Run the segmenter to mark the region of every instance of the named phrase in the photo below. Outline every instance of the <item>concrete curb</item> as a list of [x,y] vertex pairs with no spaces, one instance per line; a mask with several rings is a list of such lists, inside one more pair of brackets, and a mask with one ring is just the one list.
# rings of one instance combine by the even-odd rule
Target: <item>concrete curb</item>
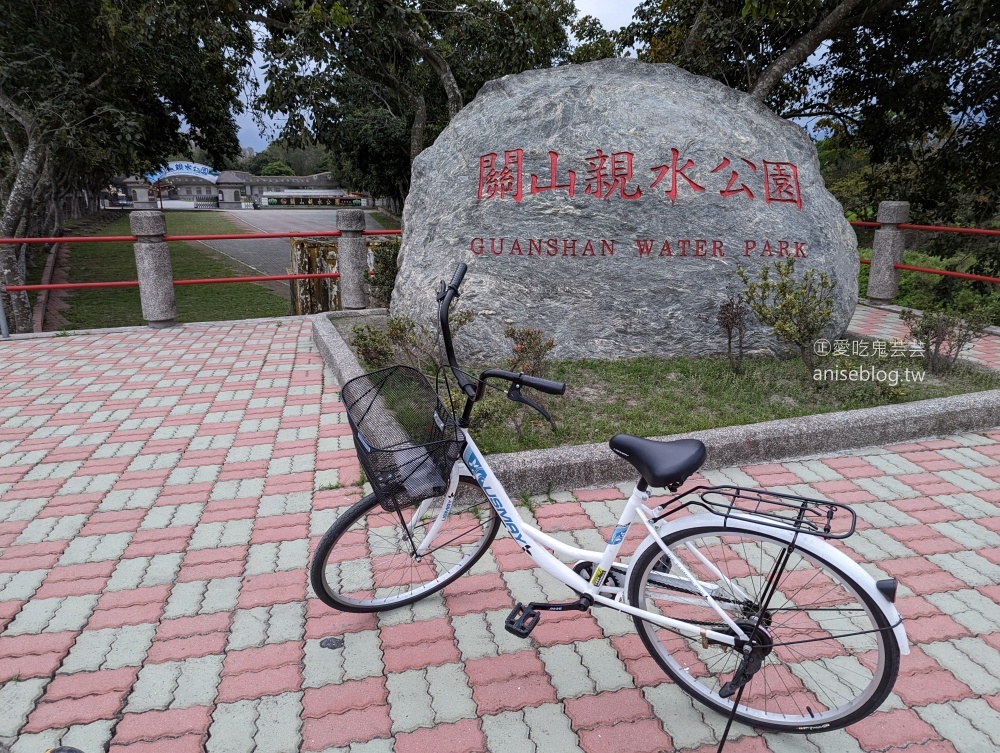
[[[989,429],[1000,426],[1000,389],[976,393],[872,408],[777,420],[749,425],[720,428],[656,438],[662,440],[697,438],[709,448],[704,470],[777,461],[965,432]],[[492,455],[489,462],[511,495],[545,493],[549,488],[569,490],[594,486],[608,486],[635,479],[636,474],[630,465],[610,451],[605,443]],[[341,383],[365,372],[326,314],[319,314],[313,319],[313,337],[323,358]]]

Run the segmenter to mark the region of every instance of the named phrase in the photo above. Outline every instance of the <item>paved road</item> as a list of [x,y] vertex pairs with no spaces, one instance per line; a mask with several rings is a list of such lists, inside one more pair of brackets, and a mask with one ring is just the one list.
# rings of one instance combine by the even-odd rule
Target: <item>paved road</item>
[[[415,606],[374,615],[340,614],[322,605],[307,589],[309,551],[333,520],[359,496],[359,472],[338,391],[311,341],[308,318],[290,318],[11,340],[0,345],[0,737],[16,753],[38,753],[61,742],[91,753],[424,753],[551,751],[555,753],[713,753],[724,721],[681,694],[646,656],[630,621],[611,611],[547,614],[528,642],[512,638],[501,625],[513,601],[567,596],[503,535],[468,577]],[[850,504],[859,516],[859,532],[838,546],[873,573],[900,579],[899,605],[915,650],[904,658],[895,691],[880,712],[846,730],[805,737],[764,733],[736,725],[731,753],[994,753],[1000,742],[1000,430],[705,473],[708,481],[793,489]],[[587,546],[609,536],[622,502],[622,487],[556,493],[529,513],[543,530]],[[894,316],[865,309],[862,330],[896,328]],[[993,337],[980,359],[997,365]]]
[[[335,230],[337,210],[227,210],[227,214],[255,232],[283,232],[302,231],[303,235]],[[263,274],[284,274],[290,265],[290,244],[288,239],[264,239],[260,240],[227,240],[204,243],[215,250]],[[366,212],[366,228],[371,229],[381,229],[380,225],[373,220],[370,213]]]

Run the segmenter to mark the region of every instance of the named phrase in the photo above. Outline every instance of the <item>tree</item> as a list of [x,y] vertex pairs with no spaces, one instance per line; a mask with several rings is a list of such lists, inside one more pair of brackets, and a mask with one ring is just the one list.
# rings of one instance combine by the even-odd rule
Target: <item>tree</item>
[[297,173],[287,164],[280,160],[274,160],[265,165],[261,171],[261,176],[293,176]]
[[[572,0],[555,0],[544,3],[533,0],[432,0],[420,3],[397,0],[319,0],[299,7],[275,0],[273,7],[259,18],[270,32],[264,48],[268,67],[267,88],[259,103],[268,111],[288,117],[282,135],[286,140],[317,139],[333,152],[340,176],[371,176],[370,167],[356,160],[381,150],[389,153],[383,164],[395,169],[384,181],[405,197],[410,163],[488,79],[565,60],[570,52],[566,29],[575,12]],[[405,172],[397,167],[399,150],[403,148],[406,160]]]
[[641,60],[673,63],[750,93],[784,117],[806,119],[830,130],[840,151],[868,167],[864,179],[867,195],[911,200],[916,218],[940,222],[955,220],[982,223],[995,214],[1000,194],[1000,96],[994,71],[1000,63],[1000,5],[974,0],[880,0],[863,4],[857,0],[646,0],[637,7],[632,24],[614,37],[619,55],[629,46],[637,46]]
[[[245,10],[228,0],[201,0],[197,3],[150,0],[47,0],[43,4],[0,0],[0,238],[61,232],[61,214],[68,197],[82,196],[93,208],[98,189],[116,174],[141,172],[161,164],[171,153],[188,150],[191,143],[221,160],[239,151],[233,114],[241,109],[239,94],[249,81],[247,68],[254,42]],[[23,284],[27,247],[0,246],[0,272],[6,285]],[[30,331],[30,313],[25,295],[11,295],[9,300],[15,331]],[[181,117],[190,125],[188,134],[180,133]]]

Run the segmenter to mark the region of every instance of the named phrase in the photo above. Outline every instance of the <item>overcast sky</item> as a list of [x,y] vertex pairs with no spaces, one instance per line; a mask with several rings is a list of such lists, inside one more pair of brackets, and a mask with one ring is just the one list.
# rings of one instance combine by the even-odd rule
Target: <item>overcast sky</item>
[[[576,6],[580,16],[591,15],[599,19],[606,29],[615,29],[628,24],[631,19],[633,10],[640,0],[576,0]],[[268,133],[261,135],[257,126],[248,112],[237,118],[237,122],[240,127],[239,136],[241,145],[245,147],[251,147],[258,152],[266,148],[267,144],[276,136],[276,130],[273,126]]]

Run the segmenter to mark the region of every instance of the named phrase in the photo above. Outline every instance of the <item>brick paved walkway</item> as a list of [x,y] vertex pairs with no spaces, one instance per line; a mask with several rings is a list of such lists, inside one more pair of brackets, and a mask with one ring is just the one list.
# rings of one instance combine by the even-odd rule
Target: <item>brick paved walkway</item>
[[[39,753],[61,741],[90,753],[285,752],[534,751],[713,752],[724,720],[687,699],[644,653],[630,621],[611,611],[545,617],[528,642],[515,639],[501,628],[512,601],[568,596],[503,537],[469,575],[418,605],[381,615],[348,615],[328,609],[308,593],[306,570],[310,548],[343,508],[359,498],[358,470],[335,385],[312,346],[308,320],[287,319],[14,341],[0,344],[0,734],[16,753]],[[827,496],[854,505],[861,530],[839,546],[878,576],[893,575],[901,582],[900,606],[914,647],[887,706],[851,729],[803,738],[736,728],[731,753],[993,752],[1000,739],[1000,431],[704,474],[712,482],[734,481]],[[624,488],[560,492],[534,515],[541,528],[592,547],[613,526]]]

